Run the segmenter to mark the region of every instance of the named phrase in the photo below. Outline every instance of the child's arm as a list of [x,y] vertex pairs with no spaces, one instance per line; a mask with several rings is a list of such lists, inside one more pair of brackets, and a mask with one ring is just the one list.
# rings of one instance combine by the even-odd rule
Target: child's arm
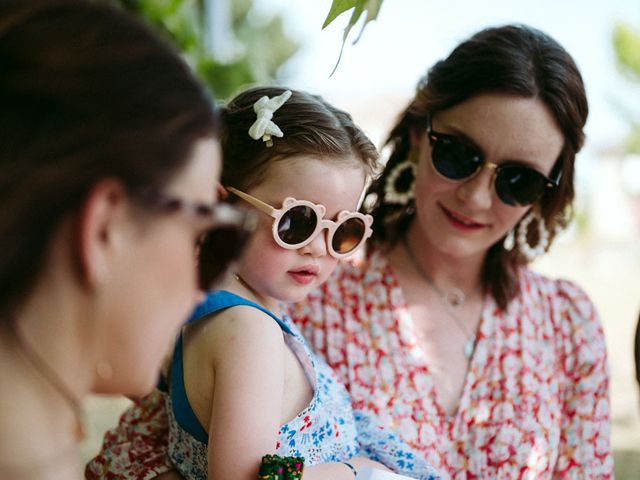
[[[354,480],[356,475],[354,471],[343,462],[333,462],[331,463],[320,464],[309,467],[305,467],[302,480]],[[385,466],[379,463],[363,457],[356,457],[348,460],[348,463],[352,465],[356,472],[361,470],[365,466],[385,471],[390,471]]]
[[211,345],[211,367],[215,373],[209,424],[208,475],[210,480],[225,479],[254,480],[257,476],[261,456],[275,451],[283,404],[284,386],[284,361],[285,345],[282,331],[275,321],[263,312],[251,307],[236,307],[223,312],[205,333]]
[[[214,370],[214,387],[209,426],[208,479],[255,480],[262,456],[269,453],[275,453],[279,427],[282,422],[285,376],[285,344],[280,327],[267,315],[253,308],[236,307],[225,312],[211,324],[216,326],[205,334],[213,352],[210,365]],[[354,472],[340,461],[318,465],[305,467],[304,480],[353,480]],[[383,465],[365,458],[355,458],[348,461],[357,468],[367,465],[385,470]]]

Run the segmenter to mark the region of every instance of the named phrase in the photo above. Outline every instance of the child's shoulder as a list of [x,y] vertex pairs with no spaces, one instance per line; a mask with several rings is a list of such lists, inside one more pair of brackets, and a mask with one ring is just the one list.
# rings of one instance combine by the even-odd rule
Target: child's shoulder
[[273,316],[264,311],[249,305],[237,305],[226,309],[217,313],[216,321],[211,324],[222,334],[246,333],[248,335],[258,334],[272,332],[277,332],[282,336],[282,330],[278,323]]
[[220,335],[232,335],[246,330],[248,334],[254,331],[261,332],[280,329],[279,324],[283,322],[276,314],[248,299],[233,292],[225,290],[218,290],[208,293],[203,302],[195,308],[188,322],[189,326],[206,325],[204,329],[212,331]]
[[236,305],[220,311],[208,314],[206,318],[202,319],[200,328],[194,324],[197,330],[196,335],[209,345],[217,345],[229,348],[238,348],[245,344],[260,340],[266,343],[283,342],[282,330],[274,318],[265,312],[249,305]]
[[278,349],[284,347],[284,339],[282,329],[273,317],[260,309],[247,305],[236,305],[211,314],[199,325],[195,325],[193,343],[196,348],[208,351],[211,358],[214,362],[239,356],[248,355],[262,351]]

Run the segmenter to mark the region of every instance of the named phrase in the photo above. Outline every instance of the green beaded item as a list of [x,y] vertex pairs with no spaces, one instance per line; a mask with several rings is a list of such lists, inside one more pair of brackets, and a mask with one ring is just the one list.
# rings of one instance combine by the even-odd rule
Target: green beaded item
[[264,455],[262,459],[257,479],[260,480],[301,480],[304,467],[304,457],[283,457],[276,455]]

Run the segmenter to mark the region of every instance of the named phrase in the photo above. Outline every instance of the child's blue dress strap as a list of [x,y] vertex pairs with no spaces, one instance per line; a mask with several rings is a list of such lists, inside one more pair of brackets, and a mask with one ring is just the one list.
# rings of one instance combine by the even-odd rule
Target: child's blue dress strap
[[286,333],[293,334],[289,326],[282,321],[279,317],[269,310],[262,306],[254,302],[233,293],[223,290],[209,292],[203,302],[197,306],[185,324],[189,324],[211,314],[222,310],[228,308],[242,305],[251,306],[262,311],[272,317]]
[[[175,345],[170,372],[170,393],[175,417],[181,427],[202,443],[208,443],[208,434],[199,422],[188,401],[184,381],[182,334],[180,334]],[[203,302],[195,308],[185,326],[227,308],[244,305],[259,309],[273,318],[284,332],[293,334],[289,326],[273,313],[256,303],[227,291],[220,290],[209,293]]]

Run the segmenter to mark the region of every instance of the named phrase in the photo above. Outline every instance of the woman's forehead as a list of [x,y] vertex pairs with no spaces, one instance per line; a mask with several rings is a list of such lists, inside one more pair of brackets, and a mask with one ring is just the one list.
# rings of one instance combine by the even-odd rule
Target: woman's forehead
[[559,156],[564,144],[564,136],[550,110],[539,98],[496,94],[479,95],[448,109],[436,113],[433,118],[433,130],[440,132],[460,135],[477,146],[487,158],[498,163],[506,161],[517,161],[538,166],[546,170],[551,168]]

